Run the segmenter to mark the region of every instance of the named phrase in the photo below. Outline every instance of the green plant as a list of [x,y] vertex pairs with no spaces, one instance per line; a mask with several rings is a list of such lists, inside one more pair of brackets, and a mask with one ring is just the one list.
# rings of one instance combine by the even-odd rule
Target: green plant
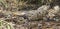
[[9,29],[13,29],[13,28],[11,24],[5,21],[1,20],[0,21],[0,29],[4,29],[2,28]]

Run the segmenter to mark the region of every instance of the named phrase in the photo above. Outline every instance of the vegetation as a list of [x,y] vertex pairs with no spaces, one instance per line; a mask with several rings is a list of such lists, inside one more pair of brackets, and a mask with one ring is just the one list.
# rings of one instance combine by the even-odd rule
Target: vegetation
[[13,29],[12,24],[9,23],[5,21],[1,20],[0,21],[0,29]]

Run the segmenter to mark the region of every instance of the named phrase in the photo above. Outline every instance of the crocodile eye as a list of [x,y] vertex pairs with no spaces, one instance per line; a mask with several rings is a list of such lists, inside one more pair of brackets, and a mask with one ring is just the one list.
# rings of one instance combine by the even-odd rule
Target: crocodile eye
[[25,19],[27,19],[29,18],[25,15],[21,16]]
[[40,12],[39,13],[40,15]]

